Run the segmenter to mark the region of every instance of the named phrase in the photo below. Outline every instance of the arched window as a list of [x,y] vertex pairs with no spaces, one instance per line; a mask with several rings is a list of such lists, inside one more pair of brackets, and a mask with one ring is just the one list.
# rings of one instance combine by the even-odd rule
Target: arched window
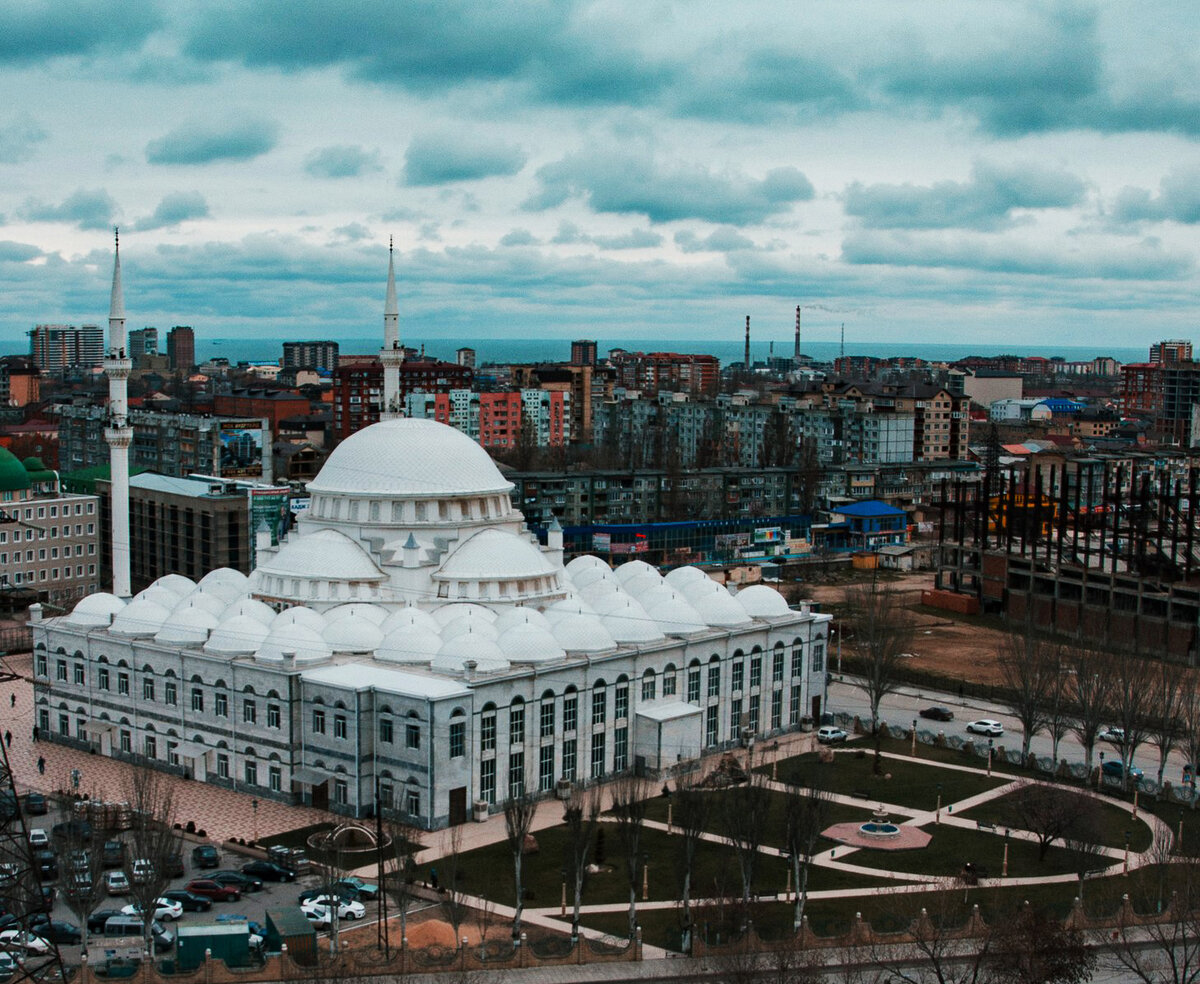
[[657,678],[655,672],[652,668],[647,668],[642,675],[641,692],[641,701],[648,701],[656,699],[657,693]]
[[605,724],[607,712],[607,698],[606,685],[603,680],[597,680],[593,687],[592,696],[592,706],[591,721],[593,726]]
[[668,663],[663,671],[662,678],[662,697],[676,696],[677,691],[677,671],[674,663]]
[[515,746],[523,744],[525,740],[525,702],[522,697],[516,696],[511,703],[509,713],[509,744]]

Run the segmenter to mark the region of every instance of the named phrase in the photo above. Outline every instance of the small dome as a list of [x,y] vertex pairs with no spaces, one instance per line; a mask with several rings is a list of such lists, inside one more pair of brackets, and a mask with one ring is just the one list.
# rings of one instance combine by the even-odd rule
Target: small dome
[[145,637],[152,636],[159,631],[170,614],[167,608],[147,598],[132,601],[114,616],[110,630],[113,634],[131,637]]
[[682,593],[675,591],[660,580],[657,584],[638,592],[631,591],[627,592],[639,602],[647,611],[663,603],[669,603],[677,600],[687,602]]
[[609,566],[601,559],[593,555],[583,555],[575,558],[567,564],[565,568],[568,573],[573,577],[580,571],[585,569],[598,567],[610,572]]
[[108,627],[111,623],[114,615],[126,607],[126,602],[112,594],[104,592],[100,592],[81,599],[65,620],[67,624],[83,628]]
[[786,601],[778,591],[765,585],[752,585],[739,591],[735,600],[740,603],[747,613],[753,617],[776,617],[790,615],[790,610]]
[[716,584],[708,575],[698,568],[688,565],[671,570],[665,576],[665,580],[678,590],[689,584],[705,580]]
[[691,580],[681,584],[670,585],[690,601],[698,601],[719,594],[723,594],[732,597],[726,588],[709,578],[705,578],[701,580]]
[[335,652],[374,652],[383,640],[383,633],[373,621],[361,616],[345,616],[330,622],[322,633],[322,637]]
[[257,651],[269,633],[267,625],[250,615],[239,614],[222,621],[211,633],[203,648],[207,652],[219,655],[235,656],[240,655],[251,655]]
[[663,578],[655,572],[638,574],[622,582],[622,587],[625,592],[640,600],[643,592],[662,590],[671,590]]
[[737,599],[718,587],[716,593],[703,595],[696,601],[692,601],[692,606],[701,616],[708,625],[716,627],[730,627],[745,624],[751,620],[745,609],[739,604]]
[[268,627],[273,623],[277,613],[263,602],[253,598],[247,597],[238,600],[229,605],[223,614],[223,619],[229,619],[244,616],[248,617]]
[[376,605],[360,603],[349,603],[334,607],[323,614],[329,624],[343,618],[364,618],[376,625],[381,625],[388,616],[388,611]]
[[495,641],[476,634],[468,634],[443,644],[436,657],[432,660],[431,667],[436,672],[459,675],[464,671],[466,661],[475,660],[477,672],[486,673],[506,670],[510,668],[509,662]]
[[512,663],[542,663],[565,658],[564,648],[549,630],[530,624],[523,624],[510,627],[498,640],[500,648]]
[[134,596],[132,601],[149,600],[170,610],[179,603],[181,596],[167,588],[152,585]]
[[225,567],[213,570],[204,576],[197,585],[206,593],[213,594],[217,596],[227,604],[248,593],[249,583],[247,576],[232,568]]
[[647,609],[647,613],[658,622],[659,627],[664,634],[681,635],[702,631],[707,628],[707,624],[696,610],[680,595],[676,594],[673,598],[660,601]]
[[389,614],[380,626],[386,636],[400,627],[416,626],[435,634],[440,634],[441,625],[427,612],[414,606],[408,606]]
[[384,636],[383,640],[375,652],[375,659],[393,663],[429,665],[441,648],[443,643],[439,634],[427,627],[416,623],[397,627]]
[[256,575],[324,581],[380,581],[385,577],[365,550],[349,537],[335,530],[321,529],[309,534],[290,536],[274,556],[269,557],[256,569]]
[[579,567],[573,572],[569,571],[570,580],[577,590],[581,590],[599,581],[611,580],[616,581],[615,576],[611,570],[602,566]]
[[11,492],[28,490],[33,485],[29,474],[22,462],[8,449],[0,446],[0,492]]
[[595,616],[596,612],[592,606],[581,598],[577,597],[570,597],[554,603],[545,610],[546,619],[555,625],[560,619],[574,615]]
[[326,625],[326,621],[318,612],[304,606],[293,606],[278,613],[274,618],[270,626],[272,630],[279,627],[293,624],[302,625],[311,629],[318,634],[322,633]]
[[579,588],[580,595],[590,604],[595,605],[599,599],[622,595],[624,593],[621,584],[614,578],[598,580],[584,587]]
[[154,637],[156,642],[168,645],[191,646],[201,645],[207,641],[210,632],[218,626],[219,620],[217,615],[203,608],[195,606],[189,606],[175,611],[170,614]]
[[181,611],[188,608],[199,608],[209,612],[215,616],[222,616],[228,607],[228,603],[224,601],[216,595],[205,592],[201,589],[198,589],[182,599],[173,607],[172,612]]
[[297,663],[310,663],[328,659],[332,657],[332,649],[315,629],[302,624],[281,624],[271,630],[255,654],[255,659],[264,662],[283,663],[285,653],[294,653]]
[[542,612],[527,606],[521,606],[509,609],[499,615],[494,625],[497,631],[502,634],[512,627],[519,625],[532,625],[549,630],[550,622]]
[[508,581],[539,578],[555,574],[558,569],[530,540],[507,530],[491,528],[476,533],[450,553],[434,577],[443,580],[469,580]]
[[642,574],[649,573],[657,575],[658,571],[652,566],[641,560],[633,560],[620,565],[615,570],[615,576],[623,583],[633,578]]
[[499,633],[494,624],[478,618],[460,618],[451,621],[442,627],[440,635],[444,642],[469,634],[476,634],[492,640],[498,639]]
[[613,603],[597,610],[602,622],[617,643],[635,643],[661,640],[664,636],[657,624],[636,601],[627,596],[622,596]]
[[433,617],[440,626],[444,626],[450,622],[461,617],[480,618],[490,623],[496,620],[497,614],[491,610],[481,605],[470,603],[458,603],[443,606],[433,611]]
[[153,583],[151,587],[163,588],[174,593],[177,597],[182,598],[188,595],[197,588],[197,584],[192,579],[178,573],[171,573],[158,578]]
[[552,632],[556,640],[569,652],[600,652],[616,648],[616,642],[595,614],[567,614],[563,613],[553,624]]

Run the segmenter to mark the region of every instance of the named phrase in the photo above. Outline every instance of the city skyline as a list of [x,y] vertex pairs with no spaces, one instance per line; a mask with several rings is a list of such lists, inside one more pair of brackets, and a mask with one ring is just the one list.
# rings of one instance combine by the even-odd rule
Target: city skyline
[[112,226],[120,223],[130,326],[192,324],[203,337],[364,337],[379,323],[388,236],[395,235],[402,341],[460,337],[717,339],[737,336],[748,312],[756,339],[790,339],[796,303],[804,306],[805,339],[833,341],[843,321],[851,338],[883,348],[932,340],[992,347],[1140,347],[1161,338],[1192,337],[1197,279],[1194,250],[1200,97],[1182,81],[1196,77],[1196,26],[1182,4],[1130,9],[1094,5],[754,4],[724,7],[538,4],[306,4],[301,10],[225,3],[185,9],[142,1],[108,9],[31,3],[0,14],[0,70],[13,108],[0,113],[0,344],[18,343],[36,322],[103,323],[108,297]]

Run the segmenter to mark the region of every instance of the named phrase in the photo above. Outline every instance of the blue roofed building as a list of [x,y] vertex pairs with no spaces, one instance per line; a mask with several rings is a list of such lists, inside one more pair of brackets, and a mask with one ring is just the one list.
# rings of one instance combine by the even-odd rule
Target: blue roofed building
[[904,510],[879,500],[872,500],[831,507],[829,523],[821,527],[813,525],[813,540],[824,550],[834,552],[872,550],[887,546],[899,546],[908,542],[907,514]]

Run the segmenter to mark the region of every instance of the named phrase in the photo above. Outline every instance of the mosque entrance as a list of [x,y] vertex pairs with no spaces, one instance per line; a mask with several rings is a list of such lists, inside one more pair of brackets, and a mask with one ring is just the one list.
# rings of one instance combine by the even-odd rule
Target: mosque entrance
[[462,824],[467,821],[467,787],[459,787],[449,791],[449,824],[453,826]]

